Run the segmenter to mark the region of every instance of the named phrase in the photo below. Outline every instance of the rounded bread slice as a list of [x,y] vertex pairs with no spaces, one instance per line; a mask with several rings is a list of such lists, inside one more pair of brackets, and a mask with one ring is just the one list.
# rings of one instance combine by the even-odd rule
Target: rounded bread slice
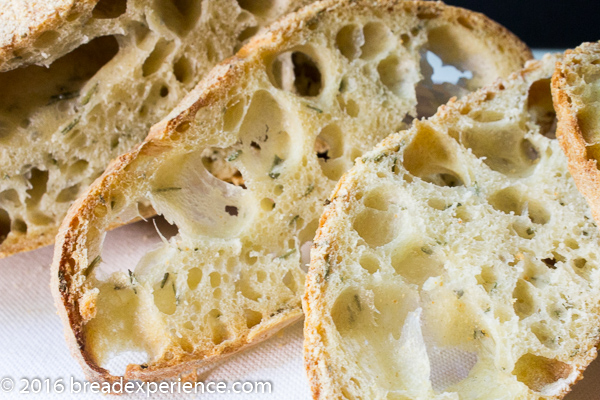
[[561,399],[596,355],[600,332],[600,236],[588,206],[569,173],[566,159],[553,133],[550,81],[557,58],[547,56],[543,61],[529,62],[521,72],[440,108],[434,117],[414,122],[410,129],[388,137],[341,178],[321,219],[312,252],[303,305],[305,313],[305,363],[314,399],[490,400],[509,399]]
[[[130,152],[120,156],[71,208],[58,234],[52,273],[52,288],[71,349],[91,380],[111,380],[119,378],[104,367],[111,357],[130,351],[146,352],[147,363],[128,365],[125,379],[158,380],[193,373],[196,369],[264,339],[302,316],[301,301],[307,256],[324,201],[343,172],[352,166],[353,160],[390,133],[406,126],[406,122],[417,115],[418,92],[430,90],[429,105],[489,82],[519,66],[527,54],[522,44],[503,28],[479,14],[433,2],[359,1],[328,1],[316,3],[275,23],[266,33],[255,38],[234,57],[218,65],[162,122],[154,126],[146,140]],[[180,231],[134,265],[120,265],[122,271],[107,276],[101,259],[107,227],[136,216],[147,203]],[[442,61],[472,75],[455,85],[436,83],[420,68],[426,51],[437,51]]]

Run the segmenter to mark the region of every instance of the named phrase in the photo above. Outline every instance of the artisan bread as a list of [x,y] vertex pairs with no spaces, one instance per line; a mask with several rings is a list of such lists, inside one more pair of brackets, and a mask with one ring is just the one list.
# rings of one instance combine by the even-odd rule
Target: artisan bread
[[573,50],[568,50],[563,60],[558,63],[552,81],[552,90],[558,118],[557,136],[561,145],[569,160],[569,169],[579,189],[587,199],[596,221],[600,221],[600,171],[598,165],[600,157],[600,43],[585,43]]
[[[113,380],[118,376],[105,368],[111,358],[132,351],[148,356],[144,363],[128,365],[124,378],[148,380],[193,376],[196,369],[264,339],[302,316],[301,301],[307,256],[325,200],[342,173],[352,165],[353,160],[391,132],[400,129],[417,113],[418,91],[438,90],[426,100],[433,106],[436,97],[450,97],[442,88],[464,92],[509,73],[529,55],[522,44],[506,30],[479,14],[433,2],[359,1],[329,1],[313,4],[275,23],[265,34],[255,38],[234,57],[218,65],[163,121],[153,127],[147,139],[133,150],[119,157],[72,207],[59,231],[52,270],[52,288],[73,354],[79,360],[90,380]],[[120,271],[107,274],[113,266],[102,263],[103,243],[108,226],[140,214],[139,206],[148,203],[180,232],[143,257],[137,265],[119,265]],[[438,51],[443,61],[473,75],[462,79],[456,86],[436,82],[419,67],[428,48]]]
[[[73,200],[103,172],[109,161],[143,139],[151,126],[167,114],[213,65],[232,54],[255,32],[278,16],[309,2],[305,0],[280,0],[264,2],[262,7],[250,1],[221,0],[189,1],[185,0],[127,1],[49,1],[20,0],[0,3],[0,22],[13,21],[0,24],[0,38],[7,38],[6,28],[24,37],[18,50],[0,53],[0,86],[2,93],[0,105],[0,257],[52,243],[58,227]],[[42,64],[5,71],[16,66],[15,62]],[[19,26],[29,24],[36,29],[22,33]]]
[[440,108],[432,118],[415,122],[409,130],[391,136],[357,161],[356,165],[341,178],[321,219],[314,244],[304,300],[305,322],[305,363],[315,399],[545,399],[561,399],[596,355],[600,331],[600,235],[587,205],[567,170],[567,161],[546,118],[551,112],[550,82],[556,59],[550,57],[527,64],[523,71]]

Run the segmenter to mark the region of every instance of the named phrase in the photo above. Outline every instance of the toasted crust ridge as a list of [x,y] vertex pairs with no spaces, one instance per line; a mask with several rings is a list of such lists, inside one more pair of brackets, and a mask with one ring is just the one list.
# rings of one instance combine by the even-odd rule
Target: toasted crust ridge
[[[5,1],[0,4],[0,71],[5,71],[32,63],[37,63],[48,66],[48,59],[56,55],[45,53],[40,40],[43,34],[63,30],[65,24],[76,26],[81,24],[90,17],[92,10],[99,0],[56,0],[48,1],[27,0]],[[45,35],[48,37],[54,33]]]
[[[567,51],[563,60],[557,62],[552,81],[552,92],[558,120],[557,129],[557,135],[559,142],[569,161],[569,169],[579,189],[586,197],[596,221],[600,221],[600,172],[598,168],[598,156],[593,147],[593,140],[597,127],[588,125],[584,127],[579,118],[578,114],[584,112],[588,106],[587,102],[594,93],[582,93],[586,84],[586,77],[595,73],[600,69],[593,63],[600,58],[600,43],[585,43],[575,49]],[[586,137],[590,139],[592,143],[586,143]],[[597,90],[590,87],[588,91]]]

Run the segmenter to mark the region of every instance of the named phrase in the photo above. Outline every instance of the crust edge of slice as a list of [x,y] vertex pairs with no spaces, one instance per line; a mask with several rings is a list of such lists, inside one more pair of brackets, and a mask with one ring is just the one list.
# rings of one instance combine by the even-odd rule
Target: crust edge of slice
[[579,189],[586,198],[592,210],[592,214],[596,222],[600,221],[600,171],[597,164],[600,160],[594,160],[588,152],[582,129],[577,118],[575,106],[567,90],[569,67],[567,63],[570,59],[592,48],[600,53],[600,43],[585,43],[575,49],[569,50],[565,53],[565,58],[557,63],[552,79],[552,92],[557,118],[557,131],[556,135],[562,148],[568,159],[569,170]]

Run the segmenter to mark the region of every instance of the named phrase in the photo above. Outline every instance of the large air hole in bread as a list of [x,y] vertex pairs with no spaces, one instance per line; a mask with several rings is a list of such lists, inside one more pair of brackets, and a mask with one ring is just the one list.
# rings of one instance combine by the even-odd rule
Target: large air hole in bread
[[369,245],[375,247],[382,246],[390,242],[395,238],[399,231],[398,222],[393,213],[367,208],[357,216],[354,222],[353,227],[361,238]]
[[[129,361],[138,359],[140,364],[148,362],[148,352],[150,348],[140,345],[139,338],[147,334],[157,320],[154,316],[147,322],[151,325],[140,324],[136,311],[142,275],[128,269],[123,263],[123,258],[115,254],[103,253],[90,262],[86,270],[86,276],[95,276],[99,281],[98,289],[82,300],[84,304],[88,301],[97,301],[98,311],[90,324],[92,332],[85,337],[99,346],[116,346],[125,350],[125,357],[112,357],[98,360],[113,372],[122,372]],[[135,223],[128,231],[129,235],[138,238],[136,251],[128,253],[128,260],[145,268],[163,262],[165,255],[155,249],[163,240],[168,240],[177,234],[177,227],[170,224],[161,217],[156,217],[149,221]],[[158,312],[167,314],[171,312],[173,290],[183,283],[178,275],[169,270],[169,274],[164,274],[155,283],[149,299],[157,308]],[[107,245],[118,246],[114,234],[107,234],[105,241]],[[117,209],[117,199],[112,199],[106,203],[107,213],[112,208]],[[104,342],[101,338],[104,334],[109,334],[116,338],[112,344]],[[127,212],[130,216],[122,216],[126,220],[136,214]],[[154,234],[147,234],[152,231],[156,230]],[[148,254],[143,253],[150,250]]]
[[576,116],[577,123],[581,130],[581,134],[585,144],[589,159],[597,159],[600,154],[600,139],[597,128],[600,124],[600,119],[599,115],[600,107],[596,103],[592,103],[583,108],[583,107],[577,111]]
[[562,362],[544,357],[528,353],[522,356],[516,363],[513,373],[521,383],[522,382],[535,391],[544,394],[546,386],[550,385],[560,379],[567,378],[572,372],[572,367]]
[[[39,210],[40,203],[42,200],[47,201],[50,199],[43,199],[43,197],[46,193],[48,178],[48,171],[43,171],[33,168],[30,172],[29,184],[30,188],[27,192],[28,197],[25,201],[26,206],[28,209],[28,219],[36,225],[40,225],[51,224],[52,218]],[[57,196],[56,201],[61,201],[63,196],[61,191]]]
[[51,46],[56,42],[59,36],[59,33],[55,31],[46,31],[37,38],[34,43],[34,47],[41,49]]
[[378,73],[383,84],[396,95],[400,97],[411,97],[415,96],[415,84],[419,78],[413,61],[401,58],[396,55],[391,55],[379,62],[377,69]]
[[116,18],[120,16],[126,12],[127,4],[127,0],[100,0],[93,9],[92,14],[93,17],[99,19],[109,19]]
[[392,34],[390,30],[385,24],[376,21],[367,23],[363,26],[352,24],[344,26],[339,30],[336,36],[336,46],[345,58],[351,61],[357,58],[361,58],[367,60],[379,59],[389,51],[396,39]]
[[284,172],[290,151],[290,136],[286,130],[288,122],[284,120],[284,114],[276,99],[268,91],[258,91],[253,95],[239,130],[240,150],[239,158],[253,161],[248,163],[248,167],[253,173],[266,179],[276,179]]
[[[112,36],[104,36],[96,39],[80,47],[53,63],[49,68],[34,66],[18,69],[0,74],[0,83],[4,94],[0,100],[0,114],[1,118],[0,131],[9,131],[18,132],[21,125],[25,128],[39,128],[31,126],[31,120],[35,115],[37,124],[51,124],[56,123],[56,118],[52,118],[49,110],[47,115],[36,115],[41,106],[50,105],[54,114],[64,106],[70,108],[77,105],[79,96],[85,97],[87,92],[81,92],[87,81],[114,57],[119,48],[116,38]],[[7,137],[6,133],[0,135],[0,137]]]
[[26,201],[27,206],[32,207],[38,204],[42,197],[45,193],[48,180],[48,171],[42,171],[36,168],[34,168],[27,173],[30,187],[27,191],[28,197]]
[[418,136],[410,143],[404,155],[404,161],[406,168],[412,175],[439,186],[447,186],[452,187],[464,185],[465,179],[461,170],[460,162],[456,158],[456,143],[428,127],[424,126],[420,131]]
[[165,65],[165,60],[175,48],[175,44],[173,42],[161,39],[156,44],[154,49],[145,61],[142,66],[142,73],[144,77],[148,76],[156,72]]
[[489,167],[501,173],[509,175],[514,174],[526,175],[531,173],[539,158],[538,152],[529,139],[523,137],[523,132],[521,127],[515,125],[511,126],[493,116],[488,110],[484,112],[474,112],[475,116],[473,126],[464,128],[459,132],[450,132],[453,136],[458,138],[465,147],[470,148],[475,155],[482,158]]
[[532,288],[529,283],[523,280],[518,280],[515,288],[513,293],[514,303],[514,308],[516,313],[521,319],[525,318],[529,316],[536,311],[536,304],[532,295]]
[[0,244],[6,238],[10,231],[11,227],[11,223],[10,216],[6,210],[2,209],[0,209]]
[[556,136],[556,114],[550,93],[551,87],[550,79],[542,79],[530,85],[527,101],[527,105],[528,111],[534,121],[540,128],[540,133],[547,137],[554,139]]
[[241,150],[235,148],[231,149],[207,148],[202,153],[202,161],[204,168],[216,178],[228,183],[244,188],[244,179],[241,172],[234,166],[233,161],[238,158],[241,153]]
[[534,224],[545,224],[549,221],[550,217],[549,213],[534,199],[529,199],[517,189],[509,187],[490,195],[489,202],[495,209],[508,214],[512,213],[516,215],[520,215],[527,216]]
[[421,61],[420,65],[424,79],[415,87],[418,101],[417,112],[418,117],[428,117],[434,114],[441,99],[456,96],[460,97],[465,94],[480,77],[473,76],[473,66],[477,61],[464,56],[473,49],[468,48],[467,41],[463,40],[465,32],[470,30],[464,26],[441,26],[428,32],[428,41],[427,46],[421,49]]
[[357,58],[361,53],[361,48],[365,42],[364,34],[360,26],[354,25],[346,25],[339,30],[336,36],[336,45],[343,56],[350,60]]
[[[202,159],[202,153],[193,152],[169,161],[170,167],[165,169],[160,175],[156,176],[151,191],[154,207],[159,214],[165,215],[187,235],[209,234],[227,237],[242,229],[246,224],[252,220],[255,210],[247,204],[245,190],[241,187],[217,179],[205,169]],[[202,192],[202,197],[196,194]],[[162,182],[168,182],[167,186]]]
[[284,52],[278,55],[271,63],[269,75],[273,83],[277,88],[289,91],[297,94],[301,96],[314,97],[319,95],[323,85],[321,72],[311,53],[315,53],[315,51],[307,48],[301,48],[297,50]]
[[347,168],[347,163],[342,159],[339,158],[344,155],[344,142],[343,133],[340,127],[335,124],[329,124],[323,128],[315,140],[314,149],[319,159],[319,164],[323,172],[329,179],[337,181]]
[[380,22],[370,22],[364,25],[363,30],[364,42],[360,49],[360,57],[364,59],[368,60],[380,57],[380,55],[385,53],[391,46],[395,40],[389,28],[384,24]]
[[[353,288],[347,288],[340,294],[331,309],[332,318],[336,328],[336,334],[341,336],[346,347],[345,351],[353,353],[359,350],[366,340],[371,344],[370,351],[361,352],[360,366],[365,369],[374,369],[378,371],[377,378],[382,385],[391,389],[396,386],[410,384],[398,380],[394,371],[403,360],[397,357],[394,353],[389,351],[400,338],[403,333],[402,329],[405,320],[411,311],[417,306],[417,294],[406,286],[402,292],[395,286],[390,284],[377,287],[368,287],[363,289]],[[374,326],[379,327],[373,336],[372,331]]]
[[169,0],[165,1],[157,2],[157,15],[160,19],[160,23],[164,25],[172,31],[177,33],[178,35],[183,36],[193,29],[201,15],[202,6],[202,2],[191,0]]
[[532,325],[531,330],[541,344],[551,349],[556,349],[558,346],[555,335],[553,335],[553,330],[556,328],[551,326],[545,321],[541,321]]
[[443,271],[443,264],[434,252],[433,248],[426,243],[415,241],[411,241],[400,244],[392,253],[391,258],[392,267],[406,282],[417,285],[422,285],[425,281],[431,277],[436,277],[441,275]]
[[192,64],[188,58],[183,55],[179,59],[174,62],[173,67],[173,72],[176,79],[180,82],[184,84],[189,84],[193,79],[193,69]]
[[360,258],[359,262],[362,268],[363,268],[367,271],[372,274],[377,272],[380,268],[380,260],[375,256],[371,254],[367,253],[363,253]]

